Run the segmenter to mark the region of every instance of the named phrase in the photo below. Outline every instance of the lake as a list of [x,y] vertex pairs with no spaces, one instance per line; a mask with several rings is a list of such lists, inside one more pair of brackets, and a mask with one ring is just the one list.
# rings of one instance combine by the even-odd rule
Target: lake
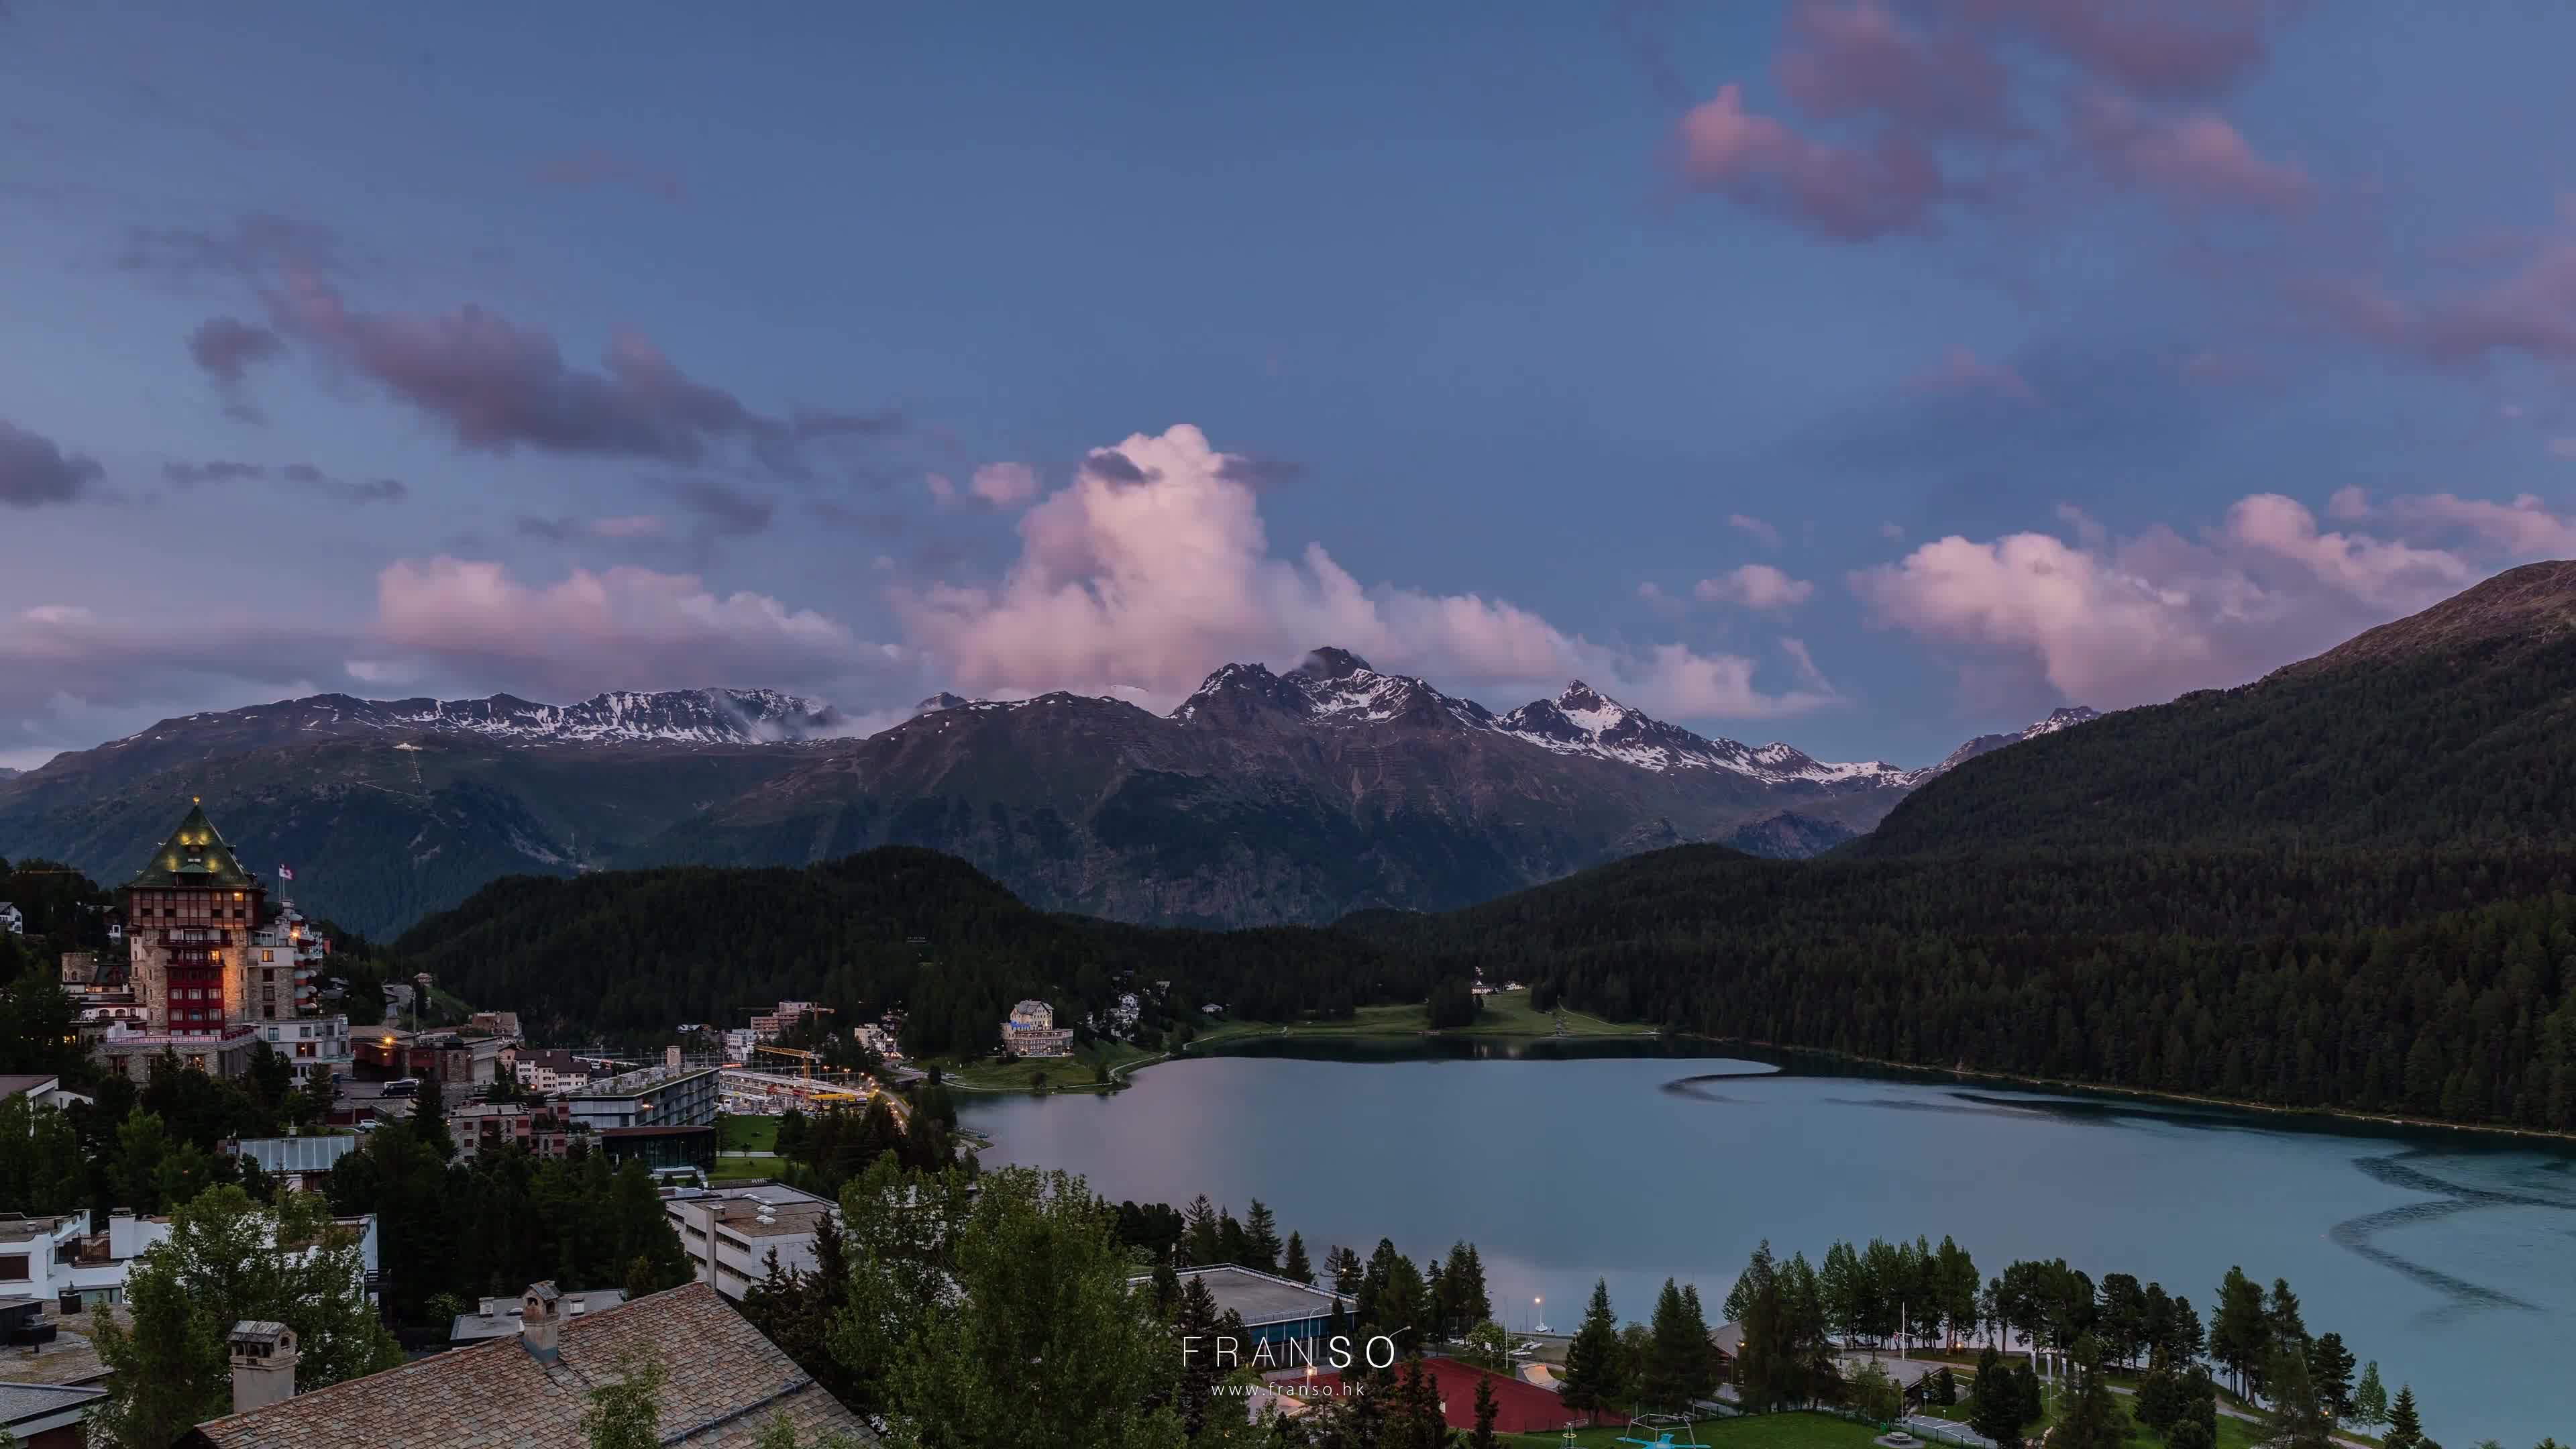
[[1478,1246],[1497,1311],[1516,1329],[1539,1317],[1570,1331],[1597,1276],[1606,1278],[1622,1320],[1645,1318],[1665,1276],[1695,1283],[1712,1316],[1758,1240],[1817,1259],[1834,1239],[1955,1237],[1990,1278],[2010,1259],[2062,1257],[2096,1277],[2122,1270],[2188,1295],[2207,1323],[2226,1268],[2291,1281],[2312,1332],[2339,1331],[2361,1361],[2377,1360],[2390,1389],[2412,1382],[2430,1434],[2456,1449],[2490,1436],[2521,1449],[2547,1434],[2576,1441],[2576,1154],[2469,1134],[2327,1129],[2308,1119],[1807,1068],[1706,1055],[1672,1043],[1422,1047],[1310,1039],[1155,1065],[1114,1096],[961,1097],[964,1123],[995,1140],[985,1162],[1069,1168],[1109,1198],[1184,1204],[1201,1191],[1238,1213],[1259,1197],[1321,1257],[1335,1243],[1367,1252],[1384,1236],[1419,1262],[1464,1237]]

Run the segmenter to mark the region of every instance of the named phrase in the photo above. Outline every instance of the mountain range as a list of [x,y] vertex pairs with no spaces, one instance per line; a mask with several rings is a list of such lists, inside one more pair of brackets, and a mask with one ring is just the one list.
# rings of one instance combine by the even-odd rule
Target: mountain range
[[765,689],[609,693],[564,707],[518,699],[376,701],[334,694],[180,717],[0,782],[0,855],[60,858],[105,881],[119,880],[159,841],[187,797],[198,797],[248,860],[294,866],[298,903],[366,934],[390,934],[505,874],[667,864],[806,864],[885,844],[927,845],[971,860],[1034,905],[1140,922],[1197,925],[1321,922],[1372,905],[1444,910],[1659,846],[1711,840],[1770,857],[1811,856],[1868,832],[1907,794],[1972,756],[2091,717],[2066,709],[2022,732],[1980,737],[1930,768],[1820,761],[1793,747],[1705,737],[1621,704],[1580,681],[1503,714],[1328,646],[1291,671],[1229,663],[1166,715],[1117,700],[1058,693],[1008,702],[935,695],[905,722],[861,739],[829,704]]

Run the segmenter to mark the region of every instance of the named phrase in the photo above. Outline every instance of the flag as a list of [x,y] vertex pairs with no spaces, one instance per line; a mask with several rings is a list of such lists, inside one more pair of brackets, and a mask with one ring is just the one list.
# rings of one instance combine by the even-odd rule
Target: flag
[[277,875],[282,880],[293,880],[293,871],[288,866],[281,864],[278,868]]

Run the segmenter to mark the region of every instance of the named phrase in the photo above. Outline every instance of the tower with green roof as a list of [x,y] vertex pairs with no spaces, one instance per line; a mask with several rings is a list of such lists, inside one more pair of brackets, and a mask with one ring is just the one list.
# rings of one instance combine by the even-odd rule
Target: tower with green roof
[[251,1000],[245,966],[251,935],[259,923],[266,893],[259,879],[245,870],[197,801],[168,838],[124,888],[134,990],[153,1030],[219,1031],[226,1023],[253,1019],[260,1006]]

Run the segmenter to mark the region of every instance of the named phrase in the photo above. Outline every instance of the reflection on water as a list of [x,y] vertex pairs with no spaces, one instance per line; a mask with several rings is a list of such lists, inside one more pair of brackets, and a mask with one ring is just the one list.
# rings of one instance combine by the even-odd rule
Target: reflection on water
[[1201,1192],[1240,1211],[1258,1196],[1318,1254],[1336,1244],[1366,1252],[1383,1236],[1416,1258],[1474,1239],[1508,1324],[1577,1303],[1603,1278],[1623,1316],[1643,1317],[1664,1277],[1696,1283],[1704,1301],[1720,1301],[1755,1243],[1815,1257],[1836,1239],[1955,1237],[1989,1276],[2015,1257],[2063,1258],[2095,1274],[2130,1271],[2212,1308],[2217,1280],[2236,1264],[2260,1281],[2288,1277],[2318,1331],[2332,1330],[2424,1402],[2428,1429],[2446,1442],[2576,1440],[2559,1385],[2576,1355],[2576,1154],[2518,1141],[2108,1095],[1971,1087],[1939,1074],[1854,1070],[1792,1055],[1759,1062],[1691,1043],[1651,1039],[1492,1041],[1268,1039],[1232,1042],[1224,1055],[1150,1067],[1113,1097],[970,1098],[966,1123],[995,1139],[986,1160],[1069,1167],[1110,1197],[1180,1203]]

